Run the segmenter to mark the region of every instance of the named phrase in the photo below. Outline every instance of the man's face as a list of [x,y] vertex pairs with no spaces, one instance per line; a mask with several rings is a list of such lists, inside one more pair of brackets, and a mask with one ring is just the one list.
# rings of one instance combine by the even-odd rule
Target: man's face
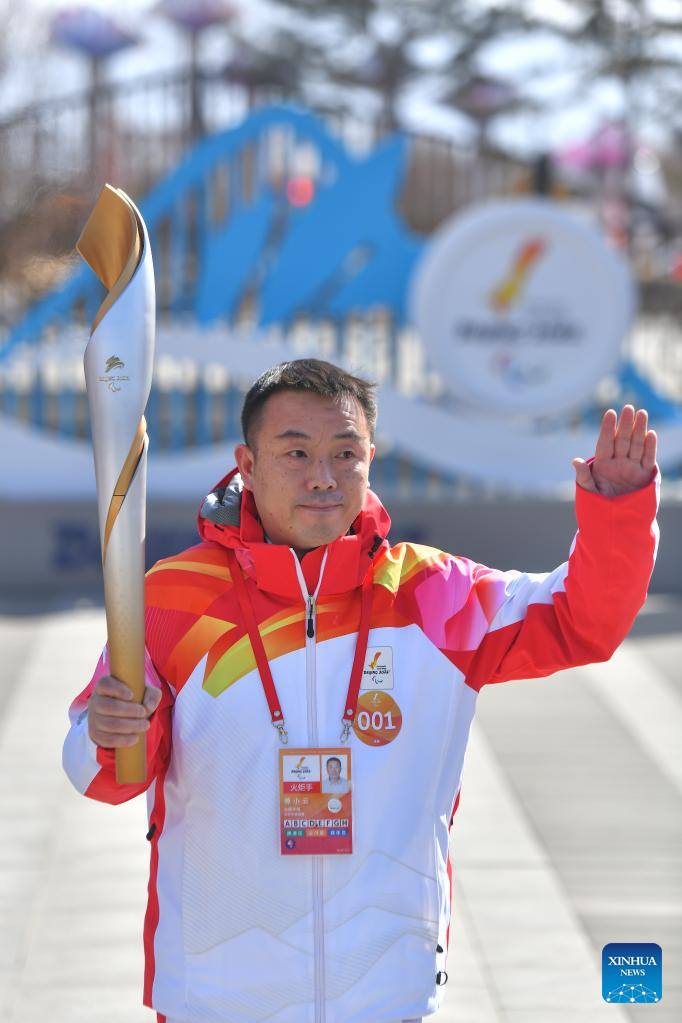
[[340,779],[341,771],[341,764],[336,760],[330,760],[327,763],[327,769],[329,780],[335,782]]
[[346,533],[361,509],[367,488],[369,466],[374,454],[364,413],[360,405],[351,396],[337,401],[306,392],[283,390],[267,398],[255,427],[252,448],[243,443],[235,449],[235,457],[245,487],[252,492],[265,533],[273,543],[286,544],[300,553],[331,542]]

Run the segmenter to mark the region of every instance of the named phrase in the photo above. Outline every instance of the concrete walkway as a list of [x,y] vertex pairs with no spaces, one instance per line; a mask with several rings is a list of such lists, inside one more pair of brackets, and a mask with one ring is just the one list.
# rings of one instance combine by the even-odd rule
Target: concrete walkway
[[[682,1020],[682,988],[678,966],[682,959],[682,815],[679,808],[682,785],[682,605],[658,599],[643,614],[634,634],[609,664],[484,690],[468,756],[457,824],[453,834],[454,908],[446,1004],[433,1023],[617,1023],[654,1017],[660,1023]],[[153,1023],[154,1015],[141,1006],[141,927],[146,897],[147,847],[144,801],[109,808],[78,797],[61,772],[60,759],[68,702],[88,676],[104,637],[103,613],[96,608],[0,619],[0,1021],[12,1023]],[[663,1000],[655,1006],[609,1006],[601,998],[601,947],[611,941],[655,941],[663,947]]]

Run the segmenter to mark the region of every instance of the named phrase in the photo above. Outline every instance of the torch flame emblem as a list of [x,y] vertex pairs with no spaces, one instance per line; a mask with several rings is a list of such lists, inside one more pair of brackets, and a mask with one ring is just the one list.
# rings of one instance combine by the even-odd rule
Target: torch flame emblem
[[512,266],[505,277],[490,293],[489,300],[492,307],[498,313],[505,312],[514,305],[519,298],[527,282],[530,273],[532,269],[544,253],[547,247],[546,242],[540,238],[533,238],[522,245],[515,255]]

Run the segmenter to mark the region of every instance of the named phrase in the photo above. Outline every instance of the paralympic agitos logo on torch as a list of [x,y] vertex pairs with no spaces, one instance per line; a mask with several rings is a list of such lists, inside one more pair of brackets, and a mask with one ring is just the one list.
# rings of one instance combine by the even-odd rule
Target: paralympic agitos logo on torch
[[121,383],[129,381],[130,377],[128,375],[112,374],[113,370],[125,367],[125,363],[116,355],[112,355],[106,360],[105,371],[105,375],[99,376],[99,381],[107,383],[109,391],[116,392],[121,390]]

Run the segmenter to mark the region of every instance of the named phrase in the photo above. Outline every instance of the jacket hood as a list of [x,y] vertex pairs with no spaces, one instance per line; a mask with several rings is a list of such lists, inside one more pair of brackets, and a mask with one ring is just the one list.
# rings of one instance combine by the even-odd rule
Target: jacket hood
[[[240,565],[260,589],[287,597],[300,595],[300,587],[291,550],[288,546],[266,542],[252,494],[243,487],[241,476],[236,468],[219,481],[202,503],[198,514],[198,529],[202,539],[235,550]],[[301,565],[310,593],[314,590],[318,581],[324,550],[329,550],[319,595],[345,592],[361,585],[369,567],[380,549],[388,546],[387,536],[391,525],[389,516],[376,495],[368,489],[363,507],[347,534],[326,545],[313,549],[302,558]]]

